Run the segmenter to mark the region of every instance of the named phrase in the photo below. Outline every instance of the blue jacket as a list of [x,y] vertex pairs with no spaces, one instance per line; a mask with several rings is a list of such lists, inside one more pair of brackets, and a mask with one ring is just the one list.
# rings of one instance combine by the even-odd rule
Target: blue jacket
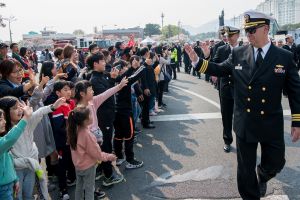
[[14,145],[23,132],[27,124],[26,120],[21,120],[18,124],[9,131],[5,136],[1,137],[0,138],[0,186],[8,184],[14,182],[18,180],[15,170],[13,162],[13,158],[9,152],[10,148]]

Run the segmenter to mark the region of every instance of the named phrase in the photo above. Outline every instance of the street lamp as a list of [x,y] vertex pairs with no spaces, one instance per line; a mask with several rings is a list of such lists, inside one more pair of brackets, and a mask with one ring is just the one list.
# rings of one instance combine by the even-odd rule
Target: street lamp
[[9,25],[9,29],[10,39],[10,43],[12,43],[12,37],[11,26],[11,22],[18,20],[13,16],[8,17],[10,18],[2,18],[7,21],[8,21]]
[[163,30],[163,21],[165,16],[162,12],[161,16],[162,22],[162,27],[161,27]]
[[178,24],[178,42],[180,38],[181,26],[180,28],[181,24],[181,21],[179,19]]

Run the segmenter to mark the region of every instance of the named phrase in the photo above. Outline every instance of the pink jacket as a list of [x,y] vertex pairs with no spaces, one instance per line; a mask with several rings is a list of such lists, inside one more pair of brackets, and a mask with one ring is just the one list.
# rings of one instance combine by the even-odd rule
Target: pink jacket
[[102,161],[108,161],[108,156],[109,154],[102,152],[96,140],[96,137],[92,134],[88,128],[84,129],[79,129],[78,131],[77,146],[76,150],[71,149],[72,158],[74,165],[77,170],[85,170],[95,165],[97,162]]
[[88,108],[90,109],[90,113],[93,120],[92,124],[89,127],[92,132],[98,129],[97,111],[101,104],[111,96],[116,93],[120,90],[119,86],[118,85],[114,87],[113,87],[98,95],[93,97],[93,100],[89,102]]

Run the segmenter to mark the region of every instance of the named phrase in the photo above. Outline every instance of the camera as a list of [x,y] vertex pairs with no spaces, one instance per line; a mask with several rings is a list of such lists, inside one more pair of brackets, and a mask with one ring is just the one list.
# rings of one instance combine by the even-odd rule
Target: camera
[[118,65],[114,67],[120,71],[122,68],[121,64]]

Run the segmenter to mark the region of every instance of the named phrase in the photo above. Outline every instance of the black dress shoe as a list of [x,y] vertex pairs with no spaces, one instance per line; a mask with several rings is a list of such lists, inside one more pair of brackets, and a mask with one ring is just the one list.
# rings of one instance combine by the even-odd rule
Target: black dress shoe
[[143,128],[148,129],[154,129],[155,127],[155,126],[151,124],[147,124],[149,125],[143,126]]
[[231,150],[231,146],[226,144],[225,144],[223,148],[224,150],[224,152],[229,153]]
[[259,173],[258,175],[258,182],[260,193],[260,197],[264,197],[266,195],[267,187],[267,182],[262,182]]

